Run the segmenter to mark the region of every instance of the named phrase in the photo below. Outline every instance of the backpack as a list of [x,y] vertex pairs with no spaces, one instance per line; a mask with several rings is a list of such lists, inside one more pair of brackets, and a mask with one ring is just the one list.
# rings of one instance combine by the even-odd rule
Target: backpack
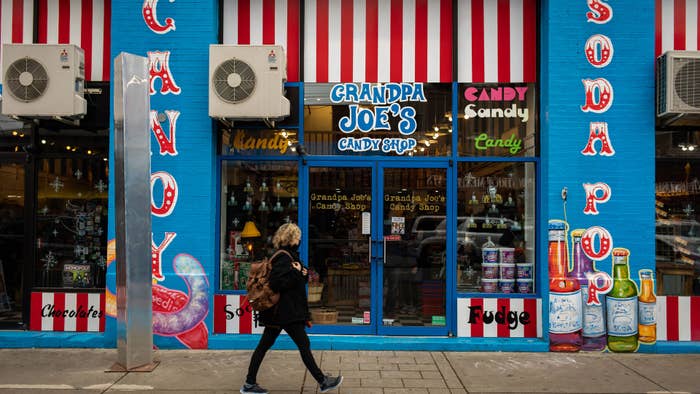
[[249,303],[253,310],[260,312],[268,309],[275,305],[279,300],[280,294],[273,291],[269,286],[270,274],[272,270],[272,261],[278,254],[283,253],[290,254],[282,249],[273,254],[270,258],[265,258],[261,261],[251,263],[251,266],[246,284],[247,295]]

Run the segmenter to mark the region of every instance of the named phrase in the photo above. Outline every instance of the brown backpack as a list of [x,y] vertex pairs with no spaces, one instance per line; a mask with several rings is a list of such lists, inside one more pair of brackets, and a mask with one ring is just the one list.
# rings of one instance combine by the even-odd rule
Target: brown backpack
[[252,263],[246,283],[247,296],[249,303],[253,310],[260,312],[268,309],[275,305],[279,300],[280,294],[273,291],[269,286],[270,274],[272,270],[272,261],[279,253],[284,253],[292,257],[289,253],[283,250],[278,250],[269,258],[265,258],[261,261]]

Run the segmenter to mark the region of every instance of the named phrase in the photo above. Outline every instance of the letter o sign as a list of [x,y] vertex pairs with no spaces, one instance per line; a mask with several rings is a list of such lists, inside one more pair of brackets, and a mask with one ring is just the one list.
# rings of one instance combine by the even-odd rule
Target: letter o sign
[[[177,202],[178,194],[178,186],[173,176],[167,172],[162,171],[156,172],[151,175],[151,210],[152,214],[158,217],[162,217],[169,216],[172,212]],[[157,206],[153,196],[153,189],[156,182],[162,182],[163,187],[162,194],[162,201],[160,206]]]
[[[597,261],[603,260],[608,257],[612,249],[612,236],[605,228],[598,226],[594,226],[587,229],[582,236],[581,242],[584,253],[590,258]],[[598,250],[594,250],[596,237],[599,241],[599,245]]]
[[602,68],[608,65],[611,61],[613,56],[614,50],[611,40],[607,36],[600,34],[595,34],[588,39],[585,45],[585,52],[588,62],[593,66],[597,68]]

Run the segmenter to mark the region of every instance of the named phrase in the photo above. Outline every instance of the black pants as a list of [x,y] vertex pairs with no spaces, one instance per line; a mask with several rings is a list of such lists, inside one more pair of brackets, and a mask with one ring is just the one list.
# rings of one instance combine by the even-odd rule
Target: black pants
[[305,330],[304,323],[300,322],[281,327],[265,327],[258,345],[252,355],[246,379],[246,383],[252,384],[256,383],[256,377],[260,366],[266,353],[274,344],[282,329],[284,329],[297,346],[301,355],[302,360],[309,371],[316,381],[320,383],[325,379],[324,375],[316,363],[310,349],[310,342]]

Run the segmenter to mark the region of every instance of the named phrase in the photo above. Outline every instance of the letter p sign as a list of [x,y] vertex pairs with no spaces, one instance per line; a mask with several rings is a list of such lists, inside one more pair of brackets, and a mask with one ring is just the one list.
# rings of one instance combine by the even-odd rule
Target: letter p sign
[[583,211],[584,214],[589,215],[598,215],[597,203],[605,203],[610,199],[611,195],[611,189],[607,184],[600,182],[592,184],[584,183],[583,185],[586,195],[586,205]]

